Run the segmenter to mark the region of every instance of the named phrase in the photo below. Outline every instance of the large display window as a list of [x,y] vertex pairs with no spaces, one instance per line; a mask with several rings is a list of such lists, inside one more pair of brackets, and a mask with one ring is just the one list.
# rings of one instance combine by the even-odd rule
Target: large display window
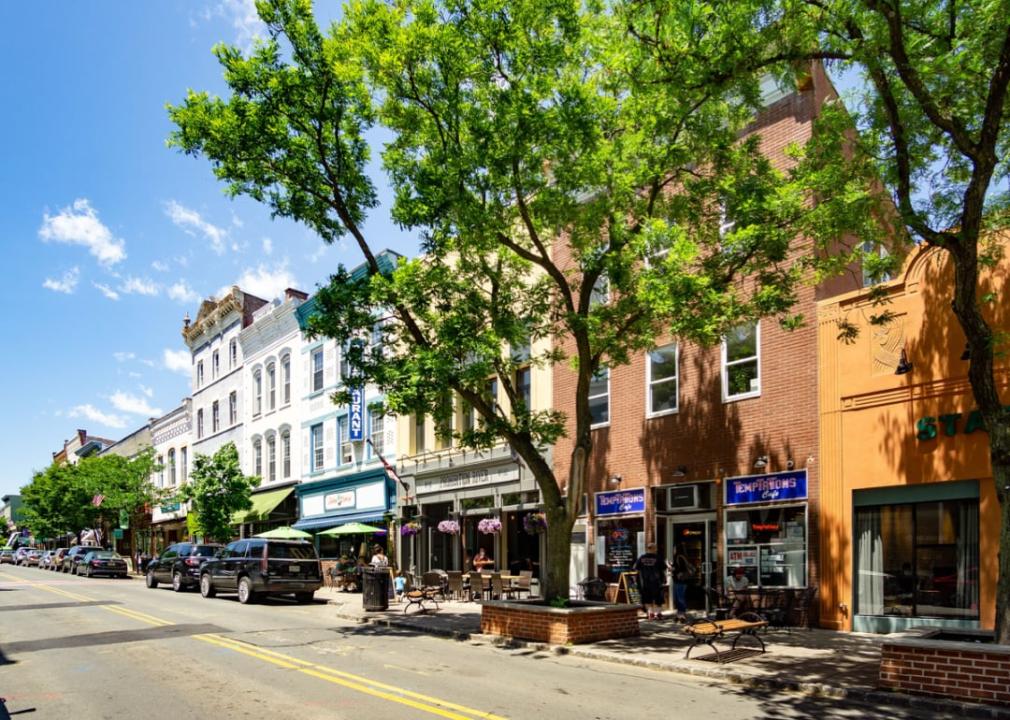
[[621,573],[631,570],[637,558],[644,550],[644,518],[638,517],[603,519],[597,521],[596,528],[597,547],[596,552],[597,576],[609,583],[617,582]]
[[725,569],[731,575],[737,567],[743,567],[751,587],[780,588],[803,588],[807,582],[807,505],[795,505],[727,510],[725,517],[726,556]]

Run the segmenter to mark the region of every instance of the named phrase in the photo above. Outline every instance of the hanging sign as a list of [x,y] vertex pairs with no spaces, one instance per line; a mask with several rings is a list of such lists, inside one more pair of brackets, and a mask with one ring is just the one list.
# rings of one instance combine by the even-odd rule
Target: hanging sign
[[598,517],[634,513],[643,513],[645,509],[646,498],[645,487],[632,489],[595,493],[595,515]]
[[364,393],[361,385],[350,388],[351,400],[349,407],[349,441],[362,441],[364,438]]
[[726,496],[725,505],[734,505],[807,499],[807,470],[796,470],[730,478],[725,479]]

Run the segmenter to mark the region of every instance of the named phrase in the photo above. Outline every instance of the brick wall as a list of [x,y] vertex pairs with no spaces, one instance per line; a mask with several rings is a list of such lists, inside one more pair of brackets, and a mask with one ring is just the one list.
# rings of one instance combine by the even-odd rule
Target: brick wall
[[975,649],[967,643],[953,643],[958,649],[918,646],[909,644],[883,643],[879,680],[881,687],[890,690],[937,697],[945,697],[985,703],[1010,705],[1010,649]]
[[635,636],[639,635],[638,607],[629,605],[582,608],[566,611],[541,606],[525,608],[520,604],[487,602],[482,606],[481,627],[482,633],[557,645],[586,643],[611,638]]

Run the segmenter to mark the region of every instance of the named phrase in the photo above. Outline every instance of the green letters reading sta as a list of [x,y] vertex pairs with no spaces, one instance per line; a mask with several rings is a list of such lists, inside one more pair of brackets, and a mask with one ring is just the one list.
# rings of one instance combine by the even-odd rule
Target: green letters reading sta
[[[917,439],[922,440],[931,440],[937,437],[939,428],[942,428],[945,436],[953,436],[957,434],[959,422],[963,416],[962,413],[950,413],[937,417],[928,416],[917,420]],[[962,434],[970,434],[979,430],[986,431],[985,424],[980,411],[974,410],[969,413]]]

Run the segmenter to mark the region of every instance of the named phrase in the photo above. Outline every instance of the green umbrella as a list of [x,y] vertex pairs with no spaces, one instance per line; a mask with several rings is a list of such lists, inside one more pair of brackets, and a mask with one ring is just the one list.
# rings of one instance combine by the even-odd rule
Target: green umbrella
[[273,539],[310,539],[312,534],[287,526],[277,528],[255,535],[255,537]]
[[321,535],[335,536],[340,535],[365,534],[386,533],[384,529],[357,522],[352,522],[317,533]]

